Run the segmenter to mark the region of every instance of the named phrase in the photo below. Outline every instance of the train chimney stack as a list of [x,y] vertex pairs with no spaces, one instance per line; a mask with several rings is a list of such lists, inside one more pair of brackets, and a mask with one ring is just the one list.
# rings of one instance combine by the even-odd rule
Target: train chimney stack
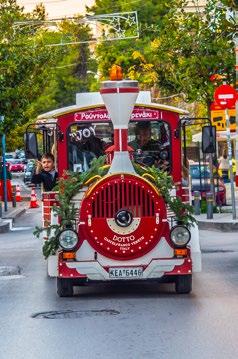
[[133,166],[131,162],[127,148],[128,144],[128,125],[139,91],[138,82],[133,80],[122,80],[122,73],[120,67],[113,65],[111,72],[111,80],[102,82],[100,92],[108,112],[113,124],[114,132],[114,145],[115,147],[113,160],[110,168],[109,173],[127,172],[131,173],[135,173]]

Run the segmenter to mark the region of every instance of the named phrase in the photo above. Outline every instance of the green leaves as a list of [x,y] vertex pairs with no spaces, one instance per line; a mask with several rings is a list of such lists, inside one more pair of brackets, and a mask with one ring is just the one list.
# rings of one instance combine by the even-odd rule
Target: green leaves
[[[8,1],[2,0],[0,4],[1,8],[0,17],[0,41],[1,45],[0,50],[0,114],[5,116],[4,128],[7,126],[8,130],[13,128],[19,123],[23,123],[27,121],[25,113],[27,108],[32,101],[39,95],[46,80],[46,74],[47,68],[51,63],[53,53],[46,49],[39,43],[31,26],[25,26],[23,30],[18,23],[20,21],[28,21],[33,18],[30,14],[23,13],[23,9],[17,5],[15,0]],[[33,16],[37,20],[37,10]]]
[[150,167],[143,167],[138,164],[133,163],[134,167],[137,173],[146,179],[150,181],[155,185],[170,208],[174,213],[177,221],[182,223],[188,227],[195,224],[196,220],[193,216],[193,207],[188,204],[182,202],[182,200],[178,197],[171,196],[171,191],[174,186],[173,182],[172,177],[165,172],[160,170],[154,166]]
[[[139,80],[142,89],[153,89],[152,97],[161,97],[178,93],[185,95],[186,100],[190,102],[199,102],[207,106],[213,99],[214,85],[209,81],[210,75],[219,71],[226,74],[228,83],[235,83],[235,67],[234,44],[231,40],[235,32],[235,24],[227,21],[224,7],[218,6],[217,0],[208,0],[202,12],[195,8],[193,12],[186,10],[187,1],[174,0],[169,2],[164,0],[160,1],[144,0],[136,3],[140,28],[140,38],[132,41],[129,40],[98,44],[96,51],[100,71],[104,77],[108,77],[108,70],[114,62],[122,66],[126,77]],[[96,14],[105,13],[109,8],[117,7],[117,11],[134,10],[134,5],[122,0],[113,1],[107,0],[97,0],[92,9]],[[232,0],[223,0],[224,5],[232,5]]]
[[[83,173],[76,173],[72,172],[65,174],[65,176],[59,180],[58,189],[59,190],[58,199],[60,205],[54,208],[54,212],[60,219],[60,224],[51,224],[46,228],[35,227],[34,235],[39,238],[42,233],[45,233],[48,238],[44,243],[43,248],[43,254],[45,258],[55,254],[59,247],[58,236],[60,232],[67,227],[75,228],[77,212],[78,210],[72,200],[82,187],[87,186],[87,181],[91,179],[95,176],[105,176],[108,171],[108,166],[104,166],[105,161],[105,157],[103,156],[92,161],[90,169]],[[175,214],[176,220],[189,227],[195,223],[196,221],[192,214],[193,210],[191,206],[182,202],[180,198],[171,196],[171,191],[173,188],[173,182],[171,176],[155,167],[143,167],[138,164],[133,163],[135,170],[137,174],[152,182],[156,186],[163,197],[166,203]]]
[[[18,6],[15,0],[0,0],[0,111],[0,115],[5,115],[5,128],[12,129],[25,123],[33,121],[39,113],[75,103],[75,93],[89,90],[92,82],[96,80],[87,74],[88,67],[92,66],[91,70],[97,71],[94,67],[95,59],[90,60],[89,46],[86,42],[91,39],[90,30],[87,25],[80,23],[80,17],[77,22],[69,21],[63,21],[56,32],[40,21],[45,19],[45,10],[43,5],[38,5],[32,13],[24,13],[22,8]],[[71,41],[84,41],[84,43],[72,46],[57,46],[49,47],[45,44],[59,44],[63,40],[67,39]],[[7,142],[8,149],[16,149],[16,142],[11,139]],[[20,144],[23,146],[23,136]]]
[[33,233],[38,239],[42,233],[45,233],[48,239],[44,243],[42,250],[43,254],[46,260],[50,255],[54,255],[57,251],[59,247],[58,236],[60,232],[67,227],[75,228],[76,218],[78,210],[72,202],[72,199],[86,183],[88,180],[95,176],[102,176],[106,174],[109,168],[104,168],[103,166],[105,162],[105,156],[103,156],[94,159],[91,163],[91,166],[89,170],[85,172],[81,173],[70,172],[66,173],[64,177],[60,179],[57,188],[55,189],[59,191],[58,198],[60,206],[54,206],[53,210],[54,212],[60,220],[60,224],[50,224],[47,228],[43,227],[36,227]]
[[195,225],[193,224],[197,223],[196,219],[193,216],[193,207],[190,205],[182,202],[180,198],[178,197],[173,197],[175,198],[170,198],[168,202],[170,209],[175,213],[176,219],[179,222],[183,224],[189,228],[189,227]]

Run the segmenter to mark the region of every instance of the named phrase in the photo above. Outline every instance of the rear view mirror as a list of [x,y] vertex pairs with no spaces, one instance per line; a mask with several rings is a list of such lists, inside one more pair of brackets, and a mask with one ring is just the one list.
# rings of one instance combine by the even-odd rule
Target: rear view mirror
[[208,153],[213,154],[211,153],[216,153],[216,127],[214,126],[204,126],[202,129],[202,152],[204,153]]
[[37,137],[36,133],[32,132],[28,132],[24,134],[25,146],[25,150],[26,158],[29,159],[37,159],[39,158],[38,145],[37,141]]

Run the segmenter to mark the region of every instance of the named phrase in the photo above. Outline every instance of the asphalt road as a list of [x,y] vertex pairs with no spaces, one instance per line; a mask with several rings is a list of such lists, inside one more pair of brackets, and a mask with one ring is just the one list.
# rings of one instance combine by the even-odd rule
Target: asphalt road
[[172,284],[161,285],[151,284],[101,285],[80,289],[73,298],[59,298],[56,293],[55,280],[47,278],[45,264],[41,254],[41,241],[32,237],[33,226],[40,222],[41,209],[31,209],[16,222],[14,231],[0,235],[0,266],[19,266],[22,272],[17,275],[0,277],[0,358],[9,359],[50,359],[54,358],[91,359],[157,359],[172,358],[199,359],[203,358],[220,359],[236,358],[238,354],[237,340],[238,324],[238,233],[226,233],[201,231],[201,240],[203,251],[203,272],[194,276],[193,293],[189,295],[176,295]]

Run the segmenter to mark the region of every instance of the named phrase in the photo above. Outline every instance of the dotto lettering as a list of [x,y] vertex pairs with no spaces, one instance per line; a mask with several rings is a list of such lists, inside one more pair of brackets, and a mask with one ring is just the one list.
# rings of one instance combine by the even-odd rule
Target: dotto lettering
[[119,237],[115,235],[113,237],[113,241],[116,241],[120,243],[130,243],[134,241],[135,240],[135,236],[133,235],[123,237]]

